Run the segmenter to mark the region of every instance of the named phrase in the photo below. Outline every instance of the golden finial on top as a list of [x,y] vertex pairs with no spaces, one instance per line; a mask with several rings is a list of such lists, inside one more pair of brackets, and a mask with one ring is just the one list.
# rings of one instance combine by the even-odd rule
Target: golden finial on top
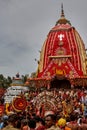
[[65,17],[63,7],[63,2],[61,5],[61,17]]
[[61,15],[60,19],[56,22],[56,25],[61,24],[67,24],[67,23],[71,25],[70,21],[66,19],[64,14],[63,3],[61,5]]

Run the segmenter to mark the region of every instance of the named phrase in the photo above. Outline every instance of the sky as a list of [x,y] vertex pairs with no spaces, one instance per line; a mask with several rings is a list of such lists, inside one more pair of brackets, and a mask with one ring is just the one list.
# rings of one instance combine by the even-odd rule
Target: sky
[[[52,27],[54,27],[56,22],[60,17],[61,11],[61,5],[63,2],[63,5],[65,16],[77,30],[81,37],[84,42],[86,49],[87,47],[87,14],[86,16],[87,10],[87,0],[0,0],[0,74],[2,74],[6,77],[8,76],[12,77],[19,73],[20,75],[24,75],[28,74],[30,76],[32,72],[36,71],[38,66],[37,61],[38,60],[39,60],[40,55],[39,51],[40,51],[45,40],[48,34]],[[37,59],[36,61],[34,60]]]

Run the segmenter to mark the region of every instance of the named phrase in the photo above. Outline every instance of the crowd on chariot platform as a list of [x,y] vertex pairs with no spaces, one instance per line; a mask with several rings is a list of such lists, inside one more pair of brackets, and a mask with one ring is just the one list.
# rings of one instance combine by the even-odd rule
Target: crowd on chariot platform
[[[6,111],[1,115],[0,120],[0,129],[5,130],[26,130],[87,130],[87,90],[83,88],[84,89],[54,89],[46,90],[54,93],[54,97],[58,99],[58,106],[56,111],[53,111],[51,110],[47,112],[46,113],[43,109],[45,108],[43,106],[41,109],[40,108],[38,113],[37,108],[34,107],[36,106],[33,106],[34,98],[42,91],[31,91],[23,93],[23,96],[25,96],[27,100],[29,105],[28,106],[26,111],[23,111],[19,112],[15,111],[9,112],[9,114],[6,113]],[[43,110],[45,112],[43,113]]]

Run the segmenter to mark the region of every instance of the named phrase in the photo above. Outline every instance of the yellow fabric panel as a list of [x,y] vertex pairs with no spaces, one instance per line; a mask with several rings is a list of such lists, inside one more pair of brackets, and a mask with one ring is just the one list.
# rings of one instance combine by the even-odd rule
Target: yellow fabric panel
[[81,38],[77,31],[75,29],[75,34],[78,46],[79,51],[80,53],[80,57],[82,70],[84,75],[86,75],[86,59],[85,61],[86,57],[86,54],[85,47],[84,43]]
[[42,72],[43,70],[44,61],[44,57],[45,53],[44,55],[45,51],[45,47],[47,39],[46,39],[43,45],[41,50],[39,63],[38,68],[39,72]]

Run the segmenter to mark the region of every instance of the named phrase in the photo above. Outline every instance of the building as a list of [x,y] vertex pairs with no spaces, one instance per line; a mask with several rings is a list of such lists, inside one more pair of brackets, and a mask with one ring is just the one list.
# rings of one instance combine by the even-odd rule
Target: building
[[28,80],[31,86],[32,84],[32,83],[39,87],[39,86],[44,87],[55,87],[60,88],[65,86],[65,88],[78,87],[86,87],[87,85],[87,58],[85,45],[80,35],[76,29],[71,25],[70,21],[65,18],[65,16],[63,8],[63,4],[62,3],[61,10],[61,15],[60,19],[56,22],[55,26],[50,30],[44,43],[41,50],[40,55],[40,59],[38,63],[37,75],[36,78],[28,79]]

